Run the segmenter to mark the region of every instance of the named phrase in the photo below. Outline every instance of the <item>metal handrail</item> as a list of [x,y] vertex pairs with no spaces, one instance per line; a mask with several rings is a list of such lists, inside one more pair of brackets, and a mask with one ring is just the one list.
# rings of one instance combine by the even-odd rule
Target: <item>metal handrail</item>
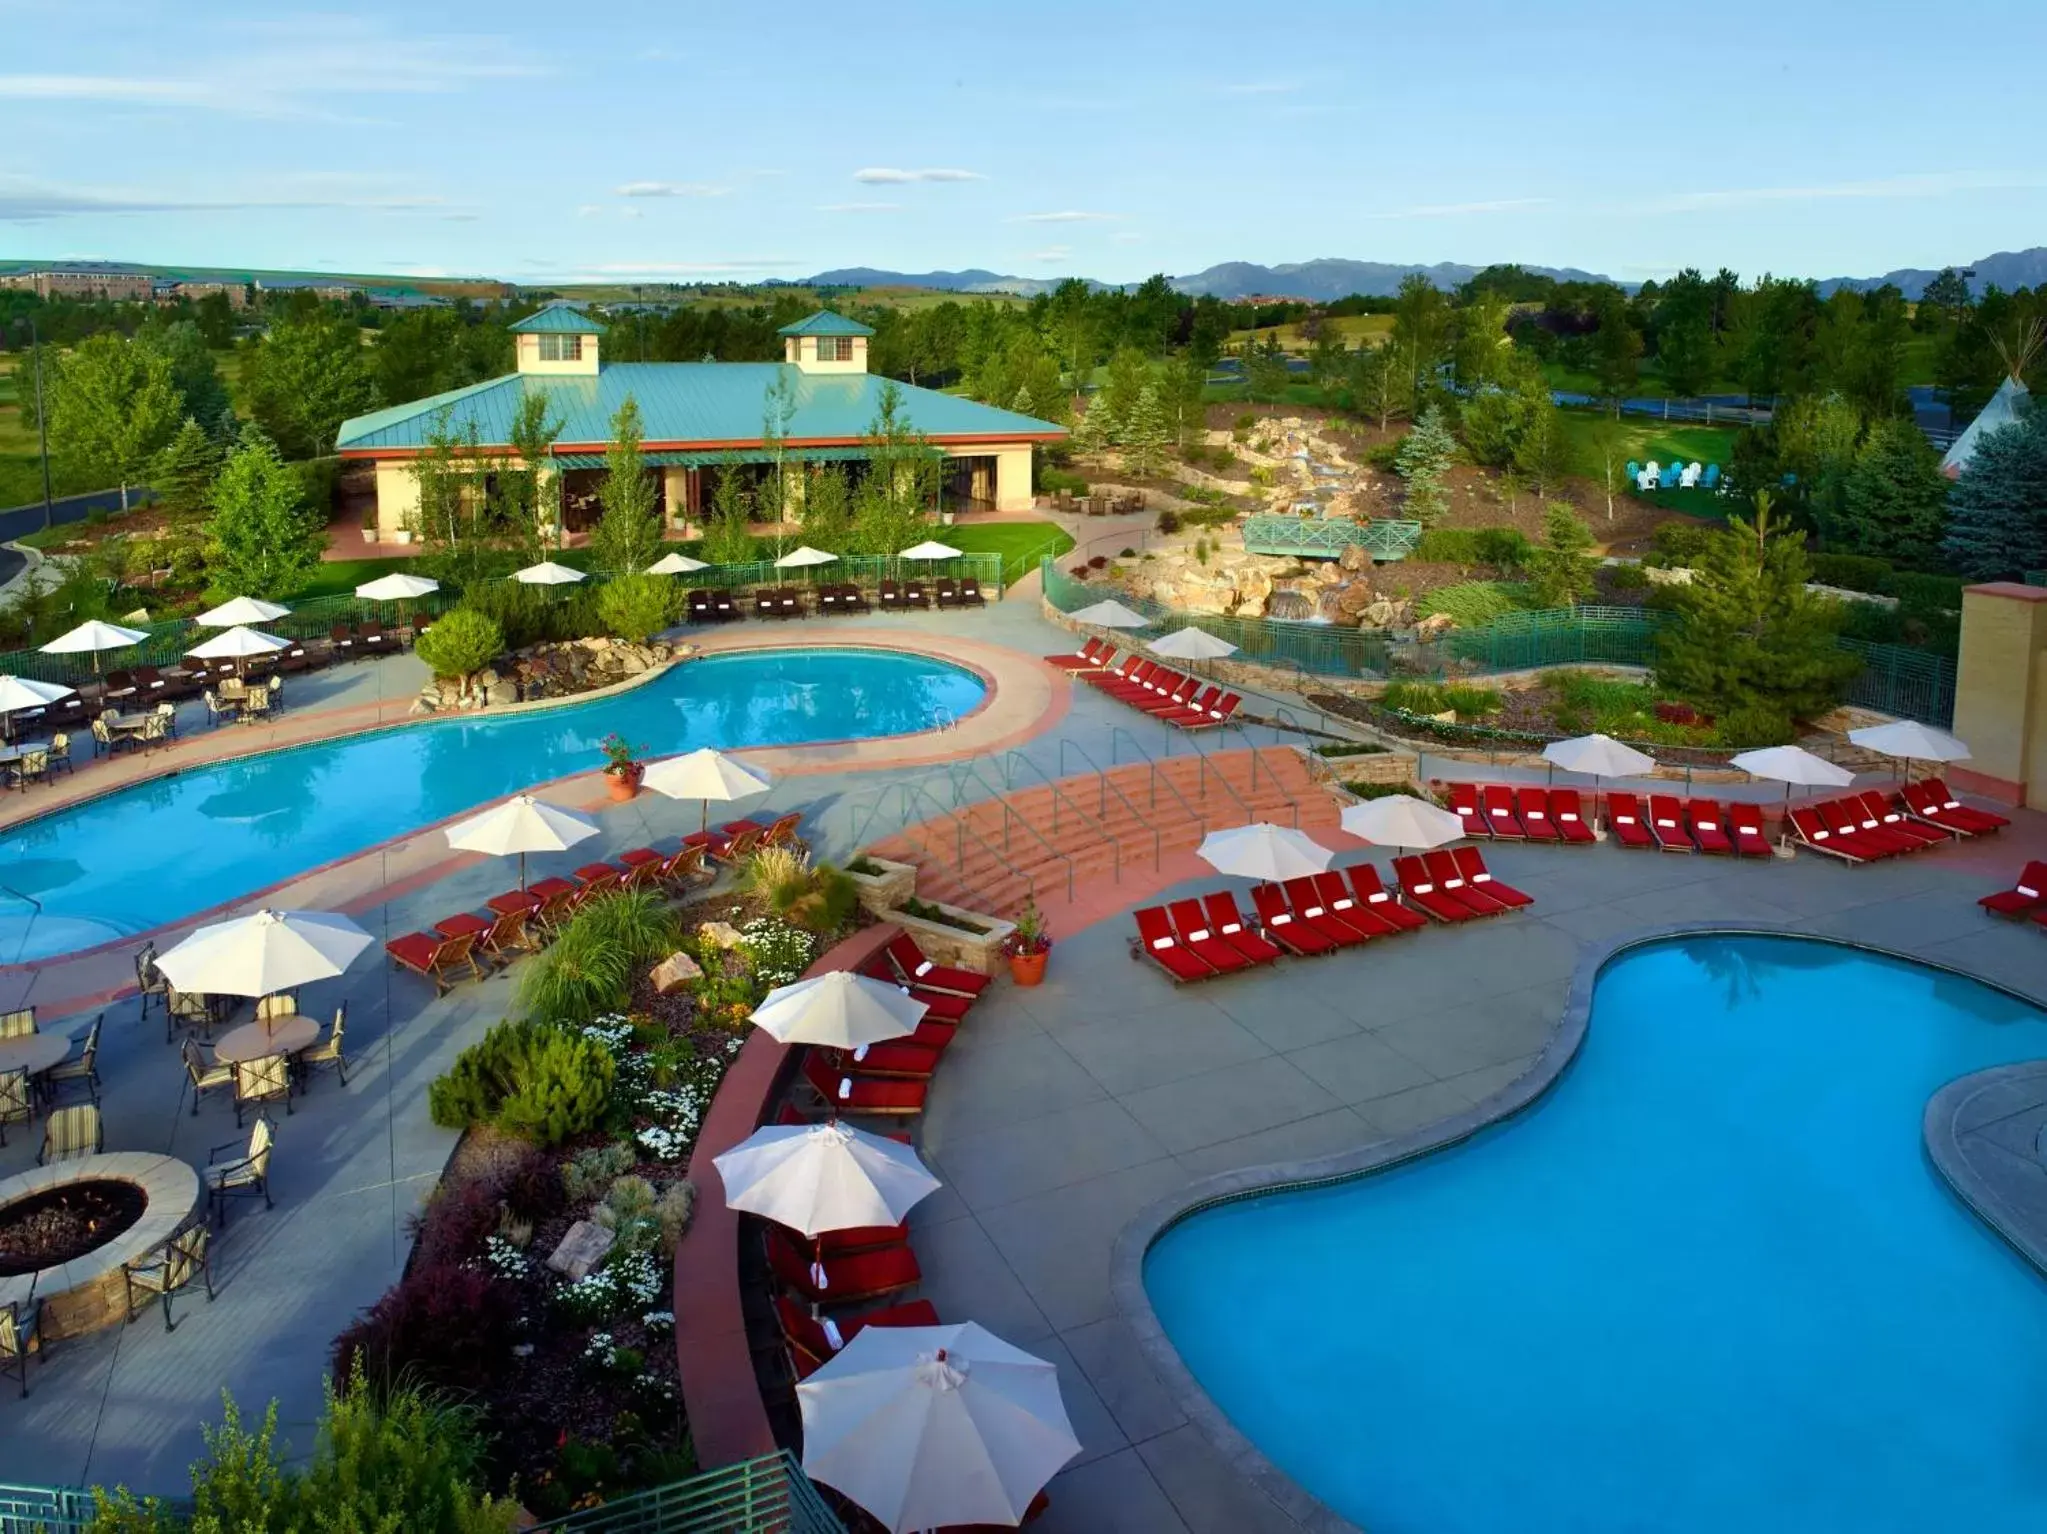
[[1109,831],[1106,824],[1106,792],[1112,789],[1142,830],[1149,830],[1154,844],[1154,867],[1160,866],[1162,843],[1157,829],[1149,824],[1119,787],[1098,775],[1098,811],[1091,816],[1081,807],[1073,804],[1059,784],[1042,766],[1020,751],[1011,749],[1000,759],[1005,782],[1009,781],[1011,765],[1018,763],[1029,769],[1052,794],[1055,807],[1065,801],[1112,849],[1112,866],[1115,879],[1120,883],[1120,837]]
[[[1074,868],[1071,858],[1045,842],[1043,836],[996,794],[994,799],[1004,808],[1005,847],[999,850],[966,822],[957,793],[957,780],[947,768],[934,770],[881,786],[851,841],[856,848],[867,844],[867,834],[893,795],[901,804],[893,833],[908,836],[913,825],[929,820],[952,819],[955,829],[954,870],[960,874],[961,882],[985,897],[985,892],[964,878],[964,840],[969,837],[1000,867],[1023,882],[1035,898],[1036,879],[1008,857],[1007,830],[1010,818],[1018,819],[1049,853],[1065,864],[1069,900],[1074,888]],[[955,791],[954,804],[947,806],[930,791],[929,783],[942,776]],[[918,820],[919,801],[931,811]],[[918,842],[928,852],[934,850],[928,840]]]
[[[1066,864],[1068,899],[1074,896],[1074,866],[1071,856],[1059,850],[1008,801],[1005,789],[998,789],[983,776],[975,758],[949,764],[947,772],[954,794],[954,813],[965,825],[963,803],[960,792],[962,772],[988,790],[990,800],[1001,808],[1003,819],[1004,854],[1010,850],[1009,828],[1012,821],[1021,825],[1038,843],[1048,856]],[[1120,880],[1120,851],[1112,842],[1117,874]],[[1021,872],[1004,858],[1005,866],[1021,876]],[[1097,823],[1097,828],[1106,839],[1106,829]],[[1055,797],[1053,830],[1057,830]],[[1069,806],[1086,818],[1078,806]]]
[[[1119,785],[1111,780],[1106,770],[1076,741],[1062,736],[1059,741],[1059,767],[1062,778],[1066,775],[1066,753],[1069,748],[1076,752],[1096,775],[1101,813],[1106,815],[1106,795],[1112,791],[1132,817],[1151,831],[1154,844],[1154,868],[1160,867],[1162,859],[1162,839],[1156,825],[1149,822]],[[1191,820],[1198,822],[1191,805],[1168,778],[1165,787],[1179,802]],[[1151,810],[1156,813],[1159,775],[1154,767],[1148,769]]]
[[[1127,740],[1133,750],[1151,766],[1154,776],[1158,775],[1157,762],[1132,733],[1119,726],[1111,725],[1112,766],[1116,764],[1119,741]],[[1208,790],[1207,775],[1210,770],[1206,754],[1193,733],[1185,733],[1172,738],[1175,744],[1184,739],[1197,757],[1197,779],[1200,790],[1205,798]],[[1249,804],[1219,771],[1216,777],[1223,790],[1236,804],[1247,824],[1254,818]]]

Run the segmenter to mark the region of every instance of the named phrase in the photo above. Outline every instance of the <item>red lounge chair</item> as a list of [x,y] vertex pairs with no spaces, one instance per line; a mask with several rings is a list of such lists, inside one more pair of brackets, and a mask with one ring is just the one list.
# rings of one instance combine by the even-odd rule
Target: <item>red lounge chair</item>
[[1403,930],[1399,924],[1359,900],[1346,884],[1340,870],[1330,869],[1312,876],[1313,885],[1320,901],[1334,917],[1366,933],[1367,937],[1391,935]]
[[1477,785],[1465,782],[1453,782],[1448,786],[1449,806],[1463,821],[1466,836],[1475,837],[1491,835],[1480,808]]
[[1548,792],[1549,803],[1560,839],[1566,844],[1591,844],[1597,840],[1596,834],[1584,815],[1581,797],[1576,789],[1551,788]]
[[1443,893],[1425,870],[1421,859],[1410,855],[1393,859],[1394,870],[1405,898],[1429,916],[1441,922],[1454,923],[1470,919],[1476,914],[1471,906]]
[[935,964],[925,956],[913,937],[908,932],[900,932],[887,943],[885,954],[904,982],[923,989],[949,993],[972,999],[977,997],[992,983],[991,977],[962,969]]
[[1513,908],[1512,903],[1472,884],[1448,849],[1438,849],[1423,853],[1422,858],[1424,870],[1446,896],[1463,903],[1476,915],[1496,915]]
[[1651,837],[1660,850],[1690,854],[1697,849],[1685,826],[1683,806],[1676,797],[1668,795],[1651,795],[1649,801],[1649,828]]
[[1336,950],[1338,942],[1318,928],[1297,919],[1278,886],[1261,883],[1252,890],[1252,898],[1265,934],[1269,940],[1297,955],[1327,954]]
[[1856,863],[1863,863],[1878,855],[1851,837],[1838,835],[1826,826],[1812,807],[1802,806],[1789,811],[1789,819],[1793,832],[1801,843],[1813,850]]
[[1948,842],[1958,834],[1950,829],[1918,820],[1890,800],[1880,790],[1864,790],[1858,796],[1867,817],[1874,817],[1878,823],[1893,832],[1928,846]]
[[1362,907],[1400,930],[1415,930],[1427,925],[1427,917],[1402,904],[1383,884],[1376,866],[1368,862],[1349,866],[1347,871],[1352,888]]
[[1137,936],[1132,945],[1133,954],[1149,959],[1177,983],[1214,977],[1219,971],[1203,957],[1188,950],[1173,932],[1162,906],[1137,909],[1133,914],[1137,929]]
[[1480,794],[1483,813],[1489,833],[1497,839],[1526,839],[1526,833],[1514,812],[1512,790],[1505,785],[1484,785]]
[[1523,787],[1515,791],[1515,802],[1519,820],[1529,840],[1561,842],[1562,835],[1549,813],[1549,799],[1545,790],[1537,787]]
[[1845,843],[1869,857],[1888,857],[1915,848],[1918,844],[1886,832],[1874,821],[1867,822],[1858,801],[1829,800],[1814,806],[1821,822],[1831,832],[1836,843]]
[[[802,1306],[784,1295],[776,1296],[775,1307],[790,1351],[792,1366],[799,1379],[807,1377],[826,1362],[861,1330],[870,1327],[924,1327],[942,1324],[937,1310],[929,1300],[917,1300],[851,1317],[830,1326],[810,1315]],[[835,1346],[831,1338],[835,1332],[838,1340]]]
[[1215,706],[1207,710],[1198,718],[1191,714],[1184,716],[1172,716],[1172,721],[1184,730],[1218,728],[1228,725],[1233,719],[1241,705],[1242,698],[1236,693],[1224,693]]
[[1089,673],[1105,669],[1114,654],[1114,647],[1105,640],[1090,638],[1075,652],[1045,657],[1046,663],[1071,674]]
[[1168,903],[1167,914],[1181,946],[1222,974],[1252,967],[1255,963],[1233,944],[1217,934],[1205,916],[1199,899],[1186,899]]
[[805,1079],[832,1108],[848,1113],[905,1116],[922,1114],[929,1083],[923,1081],[895,1080],[847,1075],[834,1070],[818,1050],[806,1050],[803,1071]]
[[1223,695],[1221,688],[1212,685],[1187,702],[1166,709],[1155,711],[1155,716],[1166,722],[1182,726],[1195,725],[1208,718],[1209,711],[1219,706]]
[[1608,795],[1607,803],[1610,829],[1623,847],[1633,849],[1652,848],[1658,845],[1643,822],[1641,810],[1636,795],[1616,792]]
[[1518,889],[1498,881],[1485,866],[1481,851],[1475,847],[1461,847],[1452,850],[1452,858],[1459,873],[1466,879],[1473,890],[1487,895],[1511,907],[1524,907],[1533,903],[1533,897]]
[[763,823],[749,817],[724,824],[720,829],[726,837],[736,837],[749,830],[759,832],[758,846],[781,845],[792,840],[802,817],[801,810],[784,814],[770,822]]
[[839,1306],[877,1299],[911,1287],[919,1282],[922,1274],[912,1249],[904,1244],[819,1261],[799,1245],[796,1239],[780,1228],[770,1228],[766,1236],[769,1265],[777,1280],[813,1304]]
[[859,967],[859,973],[866,977],[894,985],[905,994],[924,1004],[926,1008],[925,1017],[956,1025],[963,1020],[972,1004],[971,1000],[952,992],[942,992],[905,984],[898,976],[892,963],[884,952],[873,955]]
[[1211,893],[1204,900],[1205,912],[1212,930],[1254,963],[1266,963],[1277,960],[1283,949],[1247,927],[1230,891],[1224,890]]
[[942,1053],[940,1046],[915,1043],[906,1038],[878,1042],[852,1050],[824,1050],[833,1069],[843,1075],[865,1078],[929,1081],[934,1074]]
[[1296,877],[1284,881],[1281,888],[1298,921],[1317,930],[1340,946],[1355,946],[1368,940],[1373,933],[1362,924],[1350,922],[1337,917],[1324,902],[1311,877]]
[[475,932],[466,932],[450,938],[427,932],[416,932],[385,943],[385,949],[395,964],[418,974],[433,983],[437,995],[443,994],[453,982],[452,971],[466,966],[473,978],[482,978],[482,971],[474,958]]
[[1995,832],[2009,825],[2011,820],[1998,813],[1960,804],[1942,779],[1932,778],[1907,788],[1905,798],[1920,815],[1936,824],[1972,834]]
[[1718,802],[1710,799],[1691,799],[1685,805],[1688,832],[1700,852],[1715,855],[1731,855],[1736,848],[1727,828],[1722,808]]
[[1193,701],[1201,686],[1197,678],[1185,677],[1169,691],[1139,705],[1145,710],[1162,717],[1193,712]]
[[907,1222],[892,1225],[854,1228],[824,1232],[815,1238],[815,1250],[826,1259],[879,1248],[908,1245],[910,1237]]
[[1114,668],[1084,675],[1083,679],[1100,690],[1116,695],[1135,689],[1140,692],[1148,691],[1143,685],[1154,673],[1164,669],[1148,658],[1136,658],[1124,668]]
[[1985,909],[1999,915],[2016,918],[2029,915],[2047,906],[2047,862],[2029,861],[2012,888],[1981,897],[1978,903]]
[[1728,807],[1729,827],[1736,855],[1766,857],[1773,856],[1773,849],[1764,828],[1763,814],[1760,805],[1739,800]]

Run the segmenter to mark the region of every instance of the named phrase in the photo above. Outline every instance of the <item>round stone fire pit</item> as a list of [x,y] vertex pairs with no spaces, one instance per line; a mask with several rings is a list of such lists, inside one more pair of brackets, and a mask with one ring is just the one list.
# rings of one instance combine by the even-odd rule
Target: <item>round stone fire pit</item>
[[163,1243],[189,1220],[200,1200],[200,1179],[189,1165],[173,1157],[142,1153],[114,1153],[61,1162],[0,1181],[0,1303],[42,1301],[45,1339],[55,1342],[125,1320],[125,1265]]

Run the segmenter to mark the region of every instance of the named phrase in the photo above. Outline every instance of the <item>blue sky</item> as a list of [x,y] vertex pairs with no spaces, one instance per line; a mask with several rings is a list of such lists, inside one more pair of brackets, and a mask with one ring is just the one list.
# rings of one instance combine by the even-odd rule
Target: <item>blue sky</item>
[[1818,276],[1947,264],[2047,240],[2047,93],[2023,85],[2047,51],[2047,4],[1724,0],[1719,6],[1494,3],[1049,3],[999,9],[958,3],[716,5],[361,0],[344,14],[221,1],[90,0],[0,0],[0,254],[563,280],[797,276],[830,266],[965,268],[1124,280],[1235,259],[1518,260],[1645,278],[1686,264]]

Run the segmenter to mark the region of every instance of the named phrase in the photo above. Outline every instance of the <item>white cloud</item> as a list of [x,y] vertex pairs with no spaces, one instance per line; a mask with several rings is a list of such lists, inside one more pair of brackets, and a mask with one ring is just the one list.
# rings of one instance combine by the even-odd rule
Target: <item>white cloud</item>
[[713,197],[726,195],[731,189],[725,186],[699,182],[674,182],[655,180],[641,180],[627,183],[614,188],[615,195],[628,198],[658,198]]
[[1114,221],[1122,216],[1114,213],[1073,210],[1051,211],[1017,216],[1008,221],[1037,224],[1061,224]]
[[576,209],[576,216],[580,218],[586,218],[600,215],[604,210],[601,205],[593,204],[583,204]]
[[882,201],[856,201],[819,205],[819,211],[844,214],[865,214],[888,213],[900,211],[904,205],[899,203]]
[[1073,253],[1071,247],[1063,244],[1055,244],[1027,254],[1021,259],[1038,263],[1060,263],[1069,259]]
[[943,168],[906,169],[880,167],[861,168],[853,173],[853,179],[861,183],[870,184],[951,183],[986,180],[985,175],[965,169]]
[[1904,199],[1934,197],[1969,191],[2031,190],[2047,186],[2047,177],[1956,171],[1810,185],[1695,191],[1658,198],[1637,206],[1653,212],[1683,212],[1771,204],[1789,201],[1855,199]]
[[1424,205],[1365,215],[1370,218],[1389,220],[1465,216],[1517,210],[1548,205],[1553,199],[1537,197],[1492,200],[1453,204]]
[[394,212],[441,211],[445,217],[475,217],[449,208],[440,197],[389,193],[355,183],[348,178],[304,177],[268,190],[204,197],[123,189],[55,188],[17,178],[0,177],[0,222],[27,223],[75,217],[281,210],[305,211],[327,209]]

